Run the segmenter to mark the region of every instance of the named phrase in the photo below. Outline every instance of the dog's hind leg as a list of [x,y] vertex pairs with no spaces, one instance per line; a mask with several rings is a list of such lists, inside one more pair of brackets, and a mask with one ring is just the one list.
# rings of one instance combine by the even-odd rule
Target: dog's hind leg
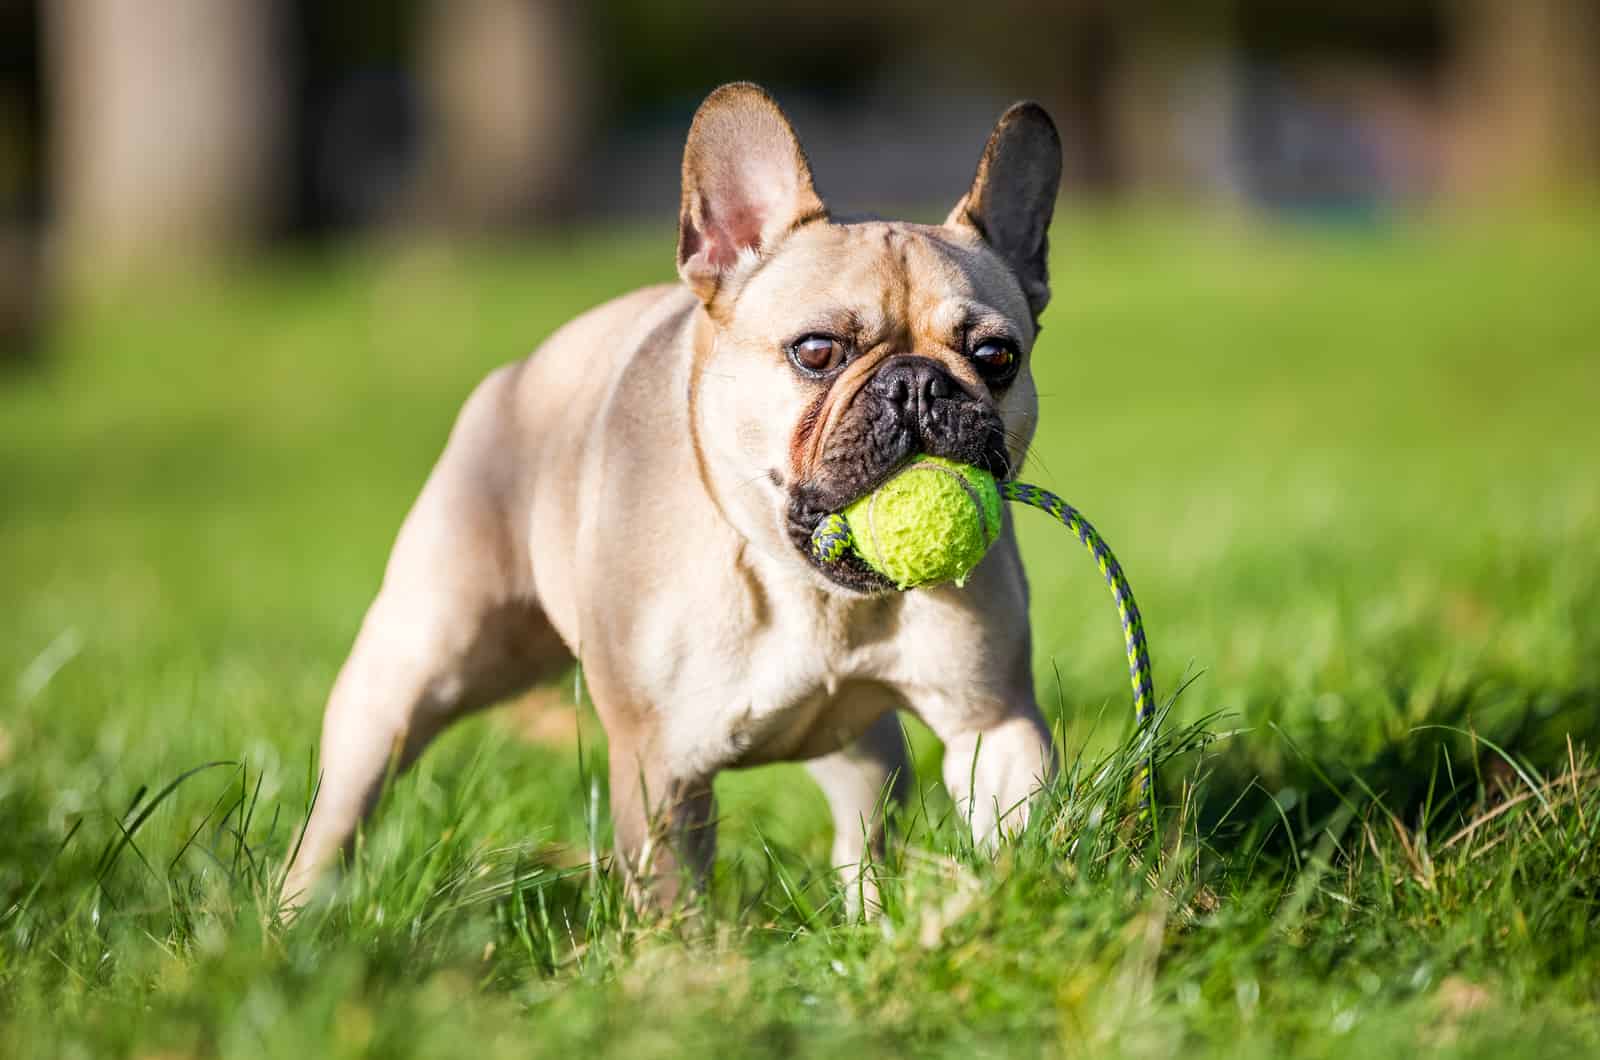
[[827,797],[834,823],[832,863],[844,887],[850,914],[876,913],[880,907],[877,882],[870,863],[881,853],[885,815],[892,805],[903,802],[911,790],[911,772],[904,735],[895,710],[885,711],[860,738],[844,749],[806,762],[807,770]]
[[[463,601],[399,601],[386,589],[372,607],[355,647],[339,675],[325,713],[321,739],[320,774],[315,801],[282,892],[285,904],[294,905],[301,899],[376,802],[386,775],[409,765],[451,720],[513,694],[560,666],[554,656],[565,651],[540,614],[511,605],[474,610]],[[539,664],[541,653],[550,665]]]
[[323,721],[318,793],[282,891],[285,906],[298,905],[376,801],[387,772],[407,766],[448,723],[463,714],[509,696],[570,664],[570,655],[533,598],[513,534],[502,512],[511,505],[495,493],[483,470],[483,457],[495,439],[482,388],[465,410],[445,454],[401,530],[379,592],[332,690]]

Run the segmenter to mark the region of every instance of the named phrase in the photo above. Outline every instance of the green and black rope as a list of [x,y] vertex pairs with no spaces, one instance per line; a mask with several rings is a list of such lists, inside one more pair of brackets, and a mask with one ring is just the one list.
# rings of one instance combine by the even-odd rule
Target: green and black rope
[[820,563],[831,564],[838,562],[853,545],[854,537],[844,516],[839,513],[831,513],[822,520],[813,532],[810,541],[812,554]]
[[[1089,550],[1112,593],[1121,621],[1133,694],[1136,721],[1141,737],[1151,746],[1142,760],[1136,783],[1143,819],[1151,815],[1154,754],[1155,693],[1146,637],[1142,619],[1127,578],[1108,545],[1090,523],[1077,510],[1050,491],[1026,483],[1006,482],[997,484],[1002,498],[1041,509],[1063,524]],[[825,517],[813,533],[811,545],[814,556],[822,563],[835,563],[852,547],[853,537],[844,516],[836,513]]]
[[1141,763],[1137,780],[1142,816],[1148,817],[1151,811],[1154,768],[1153,724],[1155,717],[1155,693],[1146,637],[1141,616],[1128,579],[1106,542],[1082,514],[1051,491],[1025,483],[1005,482],[998,485],[1002,497],[1038,508],[1059,521],[1089,550],[1113,595],[1123,630],[1137,725],[1141,738],[1149,742],[1150,748]]

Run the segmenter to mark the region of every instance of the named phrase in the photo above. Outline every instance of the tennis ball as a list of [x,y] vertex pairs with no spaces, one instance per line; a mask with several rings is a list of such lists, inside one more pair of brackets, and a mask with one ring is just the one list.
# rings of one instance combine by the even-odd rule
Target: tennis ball
[[853,537],[855,549],[868,566],[895,583],[899,589],[950,581],[962,584],[1001,531],[1001,499],[993,476],[978,468],[935,457],[921,457],[878,488],[848,505],[842,513]]

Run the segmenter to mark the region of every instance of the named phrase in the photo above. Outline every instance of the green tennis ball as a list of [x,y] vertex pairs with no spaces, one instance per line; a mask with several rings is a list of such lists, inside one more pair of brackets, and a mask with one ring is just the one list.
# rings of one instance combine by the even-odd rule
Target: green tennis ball
[[899,589],[951,581],[962,584],[1001,531],[1001,499],[993,476],[978,468],[935,457],[921,457],[877,489],[848,505],[842,513],[851,531],[855,549],[867,565],[896,584]]

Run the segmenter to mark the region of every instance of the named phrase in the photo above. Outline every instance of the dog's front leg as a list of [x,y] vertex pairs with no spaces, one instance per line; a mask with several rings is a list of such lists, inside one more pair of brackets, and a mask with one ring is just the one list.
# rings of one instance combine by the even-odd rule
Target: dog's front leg
[[480,583],[436,577],[443,564],[434,564],[418,579],[402,553],[388,585],[373,605],[350,656],[341,671],[326,708],[321,741],[321,775],[311,816],[296,844],[297,852],[281,891],[286,909],[303,904],[317,879],[351,839],[359,823],[374,806],[387,773],[407,767],[451,720],[525,686],[561,662],[566,651],[540,614],[531,607],[488,606],[460,587]]
[[715,855],[715,804],[711,777],[676,775],[647,736],[629,732],[610,732],[609,758],[611,806],[617,858],[624,873],[629,895],[636,905],[668,909],[678,902],[685,884],[700,890],[708,879]]
[[1032,797],[1054,772],[1049,732],[1040,712],[1030,699],[1023,705],[996,712],[950,718],[937,711],[928,722],[944,743],[943,776],[960,816],[969,822],[975,842],[993,847],[1002,837],[1019,833],[1027,821]]
[[834,823],[832,863],[844,888],[847,913],[854,917],[864,913],[874,916],[881,908],[873,860],[882,854],[885,819],[892,806],[903,803],[912,789],[911,770],[903,731],[896,712],[889,708],[853,744],[837,752],[807,761],[806,768],[827,798]]

